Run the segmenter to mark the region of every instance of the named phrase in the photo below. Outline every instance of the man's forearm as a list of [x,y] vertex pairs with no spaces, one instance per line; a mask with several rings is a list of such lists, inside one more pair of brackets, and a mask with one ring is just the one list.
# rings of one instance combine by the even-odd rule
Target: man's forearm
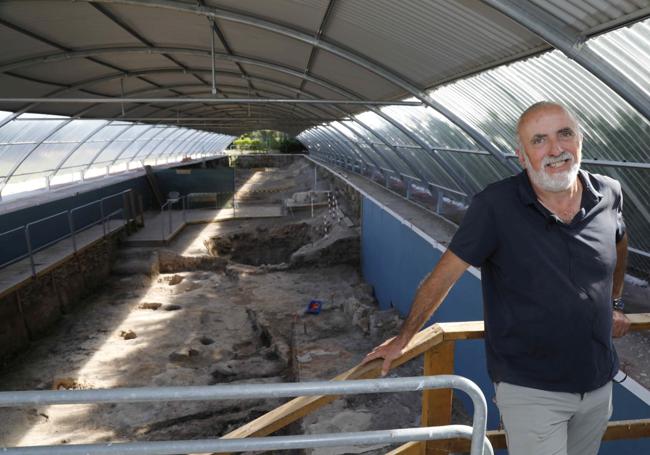
[[418,289],[408,316],[401,329],[398,338],[405,344],[411,339],[426,322],[440,305],[448,293],[451,288],[469,266],[469,264],[465,262],[448,249],[443,255],[435,268],[423,281]]

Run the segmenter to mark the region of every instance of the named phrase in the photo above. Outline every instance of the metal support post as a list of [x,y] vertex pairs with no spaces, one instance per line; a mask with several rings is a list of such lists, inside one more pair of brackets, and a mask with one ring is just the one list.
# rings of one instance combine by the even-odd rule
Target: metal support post
[[34,260],[32,252],[32,248],[30,236],[29,231],[29,225],[26,225],[25,229],[25,233],[26,243],[30,260],[30,263],[32,272],[32,276],[34,277],[36,276],[36,272]]
[[439,189],[436,190],[437,194],[436,211],[437,214],[441,214],[443,206],[443,192]]
[[100,200],[100,213],[101,221],[102,225],[103,235],[106,236],[106,229],[104,215],[103,200],[104,199]]
[[71,237],[73,246],[73,250],[76,254],[77,248],[75,232],[74,223],[72,213],[69,209],[68,211],[68,220]]

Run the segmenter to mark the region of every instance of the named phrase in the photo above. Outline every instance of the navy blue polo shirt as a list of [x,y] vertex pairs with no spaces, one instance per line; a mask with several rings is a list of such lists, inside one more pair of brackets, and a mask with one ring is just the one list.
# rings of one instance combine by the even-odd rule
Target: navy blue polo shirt
[[625,228],[622,216],[622,196],[620,183],[608,177],[580,170],[579,177],[583,185],[581,208],[570,224],[565,224],[538,201],[525,171],[517,175],[493,184],[475,196],[449,247],[452,252],[470,264],[481,268],[486,333],[485,337],[488,371],[492,380],[545,390],[578,393],[594,390],[610,381],[618,370],[618,359],[612,341],[612,297],[613,275],[616,262],[616,243],[624,236]]

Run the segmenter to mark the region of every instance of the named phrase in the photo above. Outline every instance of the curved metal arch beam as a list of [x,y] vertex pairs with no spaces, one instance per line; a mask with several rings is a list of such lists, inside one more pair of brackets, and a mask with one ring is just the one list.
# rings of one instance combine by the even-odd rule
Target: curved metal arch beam
[[456,168],[439,156],[436,150],[430,147],[415,134],[406,127],[378,108],[371,106],[371,111],[383,119],[394,127],[424,150],[429,152],[429,155],[443,171],[445,171],[451,180],[461,187],[470,197],[482,189],[472,180],[468,181],[456,170]]
[[[353,136],[358,138],[370,148],[376,155],[382,159],[393,173],[398,176],[400,175],[399,171],[395,168],[391,161],[384,156],[377,148],[358,132],[343,122],[332,122],[327,126],[336,132],[340,136],[346,136],[340,129],[339,126],[344,128],[352,133]],[[346,137],[347,142],[351,144],[368,158],[372,163],[384,176],[387,180],[388,177],[379,163],[356,142],[351,140]]]
[[[320,110],[324,111],[321,106],[311,105],[306,105],[296,106],[295,109],[284,105],[273,105],[273,106],[261,104],[250,106],[252,109],[282,112],[292,115],[297,111],[303,112],[308,117],[318,116]],[[219,111],[243,110],[248,111],[248,105],[244,105],[236,104],[226,105],[217,107]],[[182,110],[182,112],[189,113],[201,108],[200,113],[215,111],[215,107],[211,106],[205,107],[198,106]],[[269,94],[279,94],[277,92],[266,90],[256,90],[260,93]],[[192,106],[193,104],[184,103],[182,104],[172,105],[176,107],[188,106]],[[228,92],[232,94],[237,92]]]
[[[85,57],[90,54],[95,55],[100,54],[124,52],[133,53],[168,53],[172,52],[183,53],[203,56],[207,58],[211,56],[209,51],[197,49],[177,48],[148,48],[116,47],[114,48],[104,48],[89,50],[83,50],[65,53],[60,53],[49,57],[45,57],[23,60],[21,64],[26,65],[38,63],[42,63],[44,59],[50,60],[79,57]],[[247,58],[224,54],[216,54],[221,59],[259,66],[307,80],[349,98],[354,98],[363,99],[358,95],[350,92],[337,86],[330,82],[301,73],[291,68],[269,62],[263,60]],[[95,83],[102,82],[117,77],[124,77],[122,73],[95,79],[78,84],[69,90],[71,90]],[[458,179],[457,184],[462,187],[462,179]],[[191,68],[187,71],[194,72],[195,70]],[[0,66],[1,72],[5,67]],[[135,75],[136,71],[129,74]],[[157,71],[155,70],[144,70],[147,71]],[[179,73],[183,70],[177,70]]]
[[[303,79],[327,89],[347,98],[363,100],[360,95],[341,87],[329,81],[309,75],[305,75],[293,69],[267,61],[247,58],[244,58],[245,63],[255,66],[260,66],[275,71],[297,77],[302,77]],[[430,155],[452,178],[460,188],[462,188],[469,194],[473,194],[481,188],[471,188],[465,183],[465,179],[456,171],[455,167],[450,165],[434,151],[430,151]],[[415,142],[421,145],[426,150],[431,149],[418,139],[418,137],[403,126],[388,116],[380,109],[375,106],[365,106],[370,110],[395,125]],[[161,73],[179,73],[183,70],[173,68],[167,69],[157,69],[145,70],[129,73],[134,76]],[[309,92],[292,87],[279,81],[249,75],[249,78],[284,87],[302,93],[312,95]],[[115,78],[123,77],[122,73],[113,76],[103,77],[97,80],[103,82]],[[192,68],[188,68],[188,72],[199,73],[204,71],[208,74],[210,70],[204,70]],[[97,82],[87,81],[83,85],[91,85]],[[229,55],[229,59],[236,58],[240,58],[235,56]],[[168,110],[174,107],[169,107],[161,110]]]
[[307,149],[309,153],[317,156],[327,162],[335,164],[339,161],[338,152],[333,152],[329,144],[325,147],[320,144],[314,134],[311,131],[307,130],[301,134],[299,139]]
[[[480,190],[476,185],[467,184],[465,179],[443,160],[437,154],[434,149],[430,149],[431,157],[448,175],[453,181],[469,195],[474,194]],[[424,183],[428,182],[415,166],[413,166],[411,162],[405,159],[388,141],[355,117],[350,117],[356,122],[379,138],[389,148],[393,149],[398,158]],[[430,148],[409,131],[405,129],[402,125],[392,119],[375,106],[367,106],[370,110],[383,118],[395,126],[403,133],[420,145],[423,149],[428,150]],[[249,79],[262,82],[268,83],[293,92],[312,97],[316,97],[316,95],[302,89],[297,89],[281,82],[249,75]],[[166,88],[150,88],[128,93],[127,96],[155,92]],[[349,116],[351,114],[338,106],[329,107]],[[260,93],[268,93],[274,95],[279,95],[279,93],[265,90],[260,91]],[[177,88],[188,87],[191,85],[178,85],[170,88]],[[204,87],[204,84],[194,84],[190,86],[200,87]],[[231,86],[219,85],[223,89]],[[296,106],[297,109],[302,106]]]
[[576,62],[615,92],[648,120],[650,120],[650,99],[647,93],[634,84],[615,66],[611,64],[588,47],[584,45],[585,37],[577,31],[567,31],[567,25],[537,6],[531,2],[517,2],[510,0],[482,0],[483,2],[538,36]]
[[340,47],[304,32],[267,20],[253,16],[230,12],[219,8],[184,3],[174,0],[82,0],[80,1],[121,4],[163,9],[205,16],[209,18],[218,19],[234,22],[262,29],[303,42],[317,48],[324,50],[353,63],[373,73],[408,92],[447,118],[463,130],[478,143],[488,151],[507,169],[513,172],[519,172],[515,165],[505,158],[505,154],[496,148],[485,135],[445,107],[437,102],[418,87],[404,77],[372,61],[368,57]]
[[[157,91],[164,90],[163,88],[154,88],[152,89],[144,89],[128,93],[127,96],[132,96],[155,92]],[[206,86],[202,84],[177,84],[169,88],[202,88]],[[220,85],[221,90],[227,93],[238,93],[235,91],[223,90],[227,88],[233,88],[238,89],[244,87],[234,86]],[[282,93],[266,90],[256,90],[258,93],[274,95],[284,95]],[[276,107],[278,112],[282,111],[289,113],[294,112],[290,108],[283,106],[273,106]],[[303,109],[308,114],[313,117],[314,113],[310,113],[308,107],[314,108],[317,106],[298,106],[302,112]],[[231,107],[240,105],[232,105],[233,106],[223,106],[219,107],[220,111],[234,110]],[[172,105],[172,108],[176,106],[187,106],[192,104],[185,103],[178,105]],[[182,112],[192,111],[191,109],[187,109]],[[213,109],[206,108],[206,110],[213,111],[215,110]],[[196,104],[202,104],[199,100]],[[119,116],[112,118],[119,119]],[[268,106],[259,106],[263,108]],[[314,112],[318,112],[315,108]]]
[[67,160],[83,145],[93,136],[98,133],[105,128],[111,125],[114,121],[105,121],[105,123],[97,128],[92,130],[74,147],[68,152],[54,169],[48,174],[48,178],[50,178],[57,175]]
[[154,127],[154,125],[151,125],[138,134],[131,142],[131,143],[124,148],[109,165],[110,166],[114,165],[117,161],[124,153],[130,146],[132,144],[138,141],[140,137],[144,136],[143,135]]
[[[333,151],[340,147],[339,155],[341,156],[340,163],[334,160],[335,164],[345,167],[348,162],[359,162],[364,164],[366,168],[370,167],[368,163],[385,177],[387,177],[383,169],[375,159],[364,151],[359,145],[346,138],[345,143],[340,139],[343,134],[332,126],[325,126],[313,129],[317,137],[323,137],[319,141],[326,143]],[[349,150],[353,151],[357,154],[346,152]],[[337,144],[335,148],[331,143]],[[353,146],[346,145],[346,143]]]
[[[34,145],[25,155],[14,164],[3,180],[0,184],[0,192],[2,191],[11,178],[23,163],[45,142],[60,130],[76,119],[74,118],[61,119],[66,121],[56,127],[56,128]],[[81,112],[87,112],[90,108],[86,108]],[[9,116],[13,118],[11,119],[16,118],[13,116]],[[49,186],[49,180],[48,183]]]
[[[422,184],[427,184],[428,180],[424,176],[412,163],[404,158],[397,148],[391,145],[381,133],[371,128],[366,124],[357,118],[353,116],[352,120],[363,128],[371,134],[378,138],[385,146],[392,150],[395,155],[399,160],[403,162],[410,171],[414,173],[415,177],[419,179]],[[341,112],[348,113],[344,110],[340,109]],[[397,174],[401,176],[401,172]],[[385,157],[384,160],[388,161]]]
[[[371,142],[367,140],[365,136],[364,136],[349,125],[348,125],[343,121],[338,122],[334,122],[338,125],[340,125],[352,133],[356,137],[358,138],[377,154],[387,165],[397,178],[401,178],[401,173],[395,166],[391,160]],[[382,170],[382,174],[386,177],[386,181],[388,181],[388,177]],[[358,147],[361,148],[358,144],[354,144]]]
[[189,128],[181,128],[182,131],[176,134],[174,134],[172,138],[164,141],[157,145],[152,151],[156,158],[155,164],[158,165],[158,160],[163,158],[168,159],[175,145],[178,145],[178,140],[183,142],[187,139],[199,135],[203,131]]
[[340,133],[333,133],[326,127],[319,127],[311,130],[310,134],[316,138],[318,142],[325,144],[330,151],[330,155],[334,155],[340,161],[344,163],[351,159],[350,157],[363,160],[358,150],[350,148],[346,148],[342,142],[335,136]]
[[338,140],[335,134],[330,131],[325,127],[311,129],[309,133],[310,134],[315,137],[318,142],[325,144],[330,151],[330,156],[334,155],[334,162],[337,162],[337,159],[343,163],[347,162],[351,157],[355,157],[355,160],[359,159],[363,162],[364,160],[355,149],[356,157],[354,153],[348,152],[343,143]]

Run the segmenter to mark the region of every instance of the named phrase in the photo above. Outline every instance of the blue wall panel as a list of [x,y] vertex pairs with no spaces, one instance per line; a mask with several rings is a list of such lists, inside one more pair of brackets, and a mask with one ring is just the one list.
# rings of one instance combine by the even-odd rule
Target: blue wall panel
[[[373,286],[376,299],[383,310],[393,307],[403,316],[407,315],[419,283],[429,273],[440,258],[442,253],[419,235],[369,199],[364,197],[362,215],[362,272],[365,280]],[[482,319],[481,290],[480,279],[466,272],[451,291],[446,299],[427,325],[436,322],[469,321]],[[484,344],[482,340],[456,342],[456,355],[455,372],[476,382],[481,388],[486,396],[489,408],[488,424],[490,428],[496,428],[498,421],[497,408],[492,404],[493,388],[488,376],[485,363]],[[458,395],[466,404],[467,409],[471,411],[471,401],[459,391]]]
[[[130,188],[143,196],[143,204],[145,209],[151,206],[151,192],[146,178],[141,176],[104,187],[78,193],[73,196],[68,197],[0,215],[0,233],[5,232],[34,221],[57,213],[75,208]],[[67,215],[61,215],[49,221],[30,226],[30,236],[33,248],[46,244],[56,239],[69,234],[69,227]],[[0,264],[27,253],[24,229],[0,238]],[[100,218],[98,206],[93,206],[75,212],[74,218],[75,228],[78,229]],[[106,215],[122,207],[122,198],[118,197],[105,202],[105,209]]]
[[[430,272],[441,256],[441,252],[399,220],[365,196],[362,201],[362,229],[361,262],[364,279],[374,287],[375,296],[381,309],[396,308],[403,317],[407,315],[419,283]],[[481,282],[478,278],[467,271],[457,283],[429,323],[478,320],[483,319]],[[483,340],[468,340],[456,342],[455,373],[471,379],[481,387],[488,403],[488,429],[495,429],[498,424],[498,410],[492,401],[494,390],[487,373]],[[614,385],[614,409],[613,420],[650,418],[650,407],[622,386]],[[599,455],[625,455],[650,454],[650,440],[643,440],[605,442],[599,451]],[[467,410],[471,410],[471,403],[461,392],[457,394],[465,402]],[[505,449],[496,452],[506,455]]]

